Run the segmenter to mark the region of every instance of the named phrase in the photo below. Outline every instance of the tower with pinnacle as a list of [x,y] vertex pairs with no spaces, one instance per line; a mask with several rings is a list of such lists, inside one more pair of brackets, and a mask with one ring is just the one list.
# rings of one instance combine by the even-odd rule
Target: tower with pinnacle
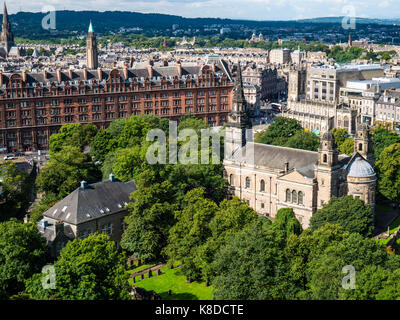
[[225,157],[229,158],[240,148],[246,145],[246,129],[250,127],[250,123],[249,118],[247,112],[247,103],[245,99],[240,64],[238,64],[237,69],[237,75],[235,83],[234,93],[232,105],[232,109],[228,117],[228,121],[226,125],[225,138]]
[[8,54],[10,50],[14,45],[14,38],[13,34],[11,30],[11,23],[10,25],[7,9],[6,4],[4,1],[3,14],[2,31],[0,37],[1,45],[4,49],[6,52],[6,54]]
[[88,69],[97,69],[98,67],[98,58],[97,43],[92,24],[92,22],[90,22],[87,39],[86,54],[87,59],[87,63],[86,64]]

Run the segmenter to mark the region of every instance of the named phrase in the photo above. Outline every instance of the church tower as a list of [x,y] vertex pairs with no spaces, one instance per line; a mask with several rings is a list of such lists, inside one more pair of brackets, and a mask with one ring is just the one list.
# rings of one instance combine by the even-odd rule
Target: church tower
[[90,22],[87,39],[87,49],[86,47],[87,62],[86,64],[88,69],[97,69],[98,67],[98,55],[96,37],[94,34],[92,23]]
[[3,16],[2,31],[0,36],[0,40],[2,45],[6,52],[8,54],[10,50],[14,45],[14,38],[13,34],[11,30],[11,25],[9,21],[6,4],[4,1]]
[[361,128],[358,129],[354,138],[354,152],[357,152],[373,166],[374,166],[374,160],[375,162],[374,155],[372,149],[372,145],[371,136],[369,128],[367,124],[363,124],[362,123]]
[[234,93],[232,105],[232,109],[228,117],[228,121],[226,125],[225,138],[225,158],[228,159],[240,148],[246,145],[246,129],[250,127],[250,124],[247,112],[247,103],[245,99],[243,85],[240,63],[238,63],[237,69],[237,75],[235,83]]
[[328,132],[323,135],[318,151],[318,161],[315,168],[315,177],[317,178],[318,188],[318,192],[317,201],[316,205],[318,209],[322,207],[323,204],[328,202],[332,196],[339,197],[339,189],[340,167],[338,163],[338,155],[339,153],[335,142],[334,135],[330,132]]

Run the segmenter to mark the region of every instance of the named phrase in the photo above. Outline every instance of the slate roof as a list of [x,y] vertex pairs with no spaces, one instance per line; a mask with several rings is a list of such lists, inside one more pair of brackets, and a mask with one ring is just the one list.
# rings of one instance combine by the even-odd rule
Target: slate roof
[[[233,158],[228,160],[240,161],[240,155],[242,152],[242,163],[258,166],[266,167],[277,170],[285,170],[285,163],[289,163],[289,171],[293,170],[297,170],[299,173],[308,178],[314,178],[315,176],[314,170],[318,160],[318,152],[292,148],[272,145],[250,142],[248,142],[245,146],[234,153]],[[351,157],[344,155],[339,155],[338,162],[340,166],[344,166],[350,161]]]
[[99,218],[119,212],[123,210],[125,206],[130,200],[129,198],[131,193],[136,190],[136,183],[132,181],[125,183],[115,179],[114,181],[108,180],[89,185],[84,188],[82,186],[78,188],[45,212],[42,216],[76,225],[88,221]]

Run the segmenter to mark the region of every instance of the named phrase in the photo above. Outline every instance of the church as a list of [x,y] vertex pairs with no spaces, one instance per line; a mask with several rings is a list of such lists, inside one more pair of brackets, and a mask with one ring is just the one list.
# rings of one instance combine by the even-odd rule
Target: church
[[317,152],[257,143],[253,142],[251,138],[251,126],[248,118],[246,104],[243,91],[242,76],[239,65],[232,107],[226,126],[224,170],[226,179],[228,179],[230,194],[246,201],[259,214],[273,219],[280,208],[293,208],[295,215],[305,229],[309,227],[311,217],[326,203],[333,197],[339,197],[347,195],[362,199],[365,203],[370,205],[374,213],[376,182],[376,174],[373,168],[374,159],[372,151],[371,136],[367,125],[362,125],[356,132],[354,139],[354,151],[352,155],[339,154],[333,134],[329,132],[324,132]]

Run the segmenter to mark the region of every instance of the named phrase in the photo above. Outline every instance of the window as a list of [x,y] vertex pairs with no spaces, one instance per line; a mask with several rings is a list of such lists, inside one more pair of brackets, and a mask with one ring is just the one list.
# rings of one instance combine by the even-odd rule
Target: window
[[246,177],[246,188],[250,188],[250,178],[248,177]]
[[230,185],[234,185],[234,176],[232,173],[230,176],[229,182],[230,180]]
[[298,192],[294,191],[292,193],[292,201],[293,203],[297,203],[297,193]]
[[326,163],[327,163],[327,156],[325,153],[323,156],[323,162]]
[[303,193],[300,191],[298,194],[298,204],[303,204]]
[[363,151],[363,146],[360,142],[359,147],[359,151]]
[[265,190],[265,182],[266,181],[262,180],[260,182],[260,192],[264,192]]
[[291,193],[289,189],[287,189],[286,192],[286,202],[290,202],[291,200]]

